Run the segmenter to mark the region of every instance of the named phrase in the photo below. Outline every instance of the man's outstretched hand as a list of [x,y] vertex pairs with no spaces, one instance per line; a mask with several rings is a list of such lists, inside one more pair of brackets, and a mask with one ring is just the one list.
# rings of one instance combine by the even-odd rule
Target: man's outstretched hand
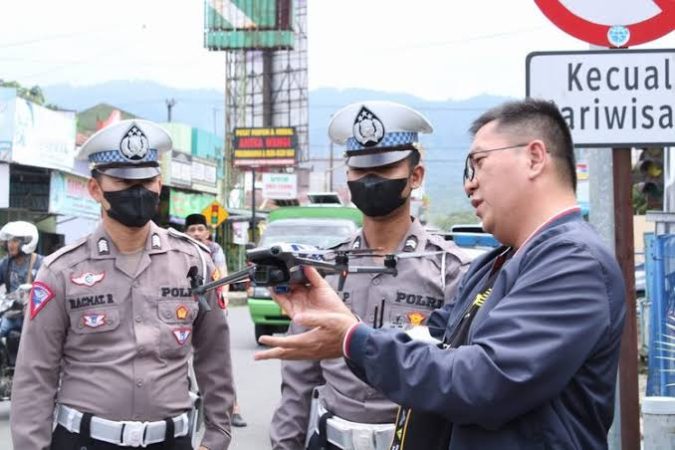
[[292,285],[289,294],[279,294],[273,293],[273,297],[293,321],[310,329],[303,333],[284,337],[262,336],[258,342],[273,348],[256,353],[254,357],[256,360],[275,359],[323,359],[339,357],[343,355],[342,345],[346,331],[359,321],[346,306],[334,290],[313,267],[303,267],[310,286]]

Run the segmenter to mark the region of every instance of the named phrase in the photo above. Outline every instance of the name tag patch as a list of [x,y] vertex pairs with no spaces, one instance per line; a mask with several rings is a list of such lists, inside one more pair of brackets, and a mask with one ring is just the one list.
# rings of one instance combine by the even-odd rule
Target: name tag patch
[[430,309],[437,309],[442,307],[444,302],[444,298],[434,298],[434,297],[417,294],[408,293],[397,291],[395,302],[410,305],[426,307]]
[[68,298],[68,302],[71,310],[83,308],[108,304],[113,304],[114,302],[112,294],[98,294],[100,295],[95,295],[72,298]]
[[161,297],[192,297],[191,289],[182,287],[161,287]]

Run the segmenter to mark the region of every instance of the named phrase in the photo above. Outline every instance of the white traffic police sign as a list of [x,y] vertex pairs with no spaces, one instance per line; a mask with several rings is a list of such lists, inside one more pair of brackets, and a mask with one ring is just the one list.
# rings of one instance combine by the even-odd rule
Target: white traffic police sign
[[675,132],[673,112],[675,108],[675,49],[661,50],[613,50],[566,52],[537,52],[529,54],[526,60],[526,91],[528,97],[549,99],[555,101],[571,129],[576,147],[608,147],[662,145],[675,145]]

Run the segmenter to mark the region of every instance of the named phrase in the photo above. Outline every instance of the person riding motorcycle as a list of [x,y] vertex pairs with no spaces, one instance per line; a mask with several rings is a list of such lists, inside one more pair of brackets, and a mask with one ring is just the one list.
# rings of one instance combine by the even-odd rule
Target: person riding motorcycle
[[[7,294],[14,292],[23,284],[30,284],[39,270],[43,257],[35,253],[39,237],[37,228],[33,224],[23,221],[15,221],[6,223],[0,230],[0,239],[4,244],[8,255],[0,261],[0,287],[4,285]],[[13,330],[21,331],[23,319],[23,305],[15,304],[12,310],[5,313],[0,320],[0,337],[5,337]]]

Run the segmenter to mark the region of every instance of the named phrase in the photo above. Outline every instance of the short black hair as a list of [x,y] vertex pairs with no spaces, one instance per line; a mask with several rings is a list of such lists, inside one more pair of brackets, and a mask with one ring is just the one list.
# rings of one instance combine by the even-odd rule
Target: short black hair
[[475,136],[480,129],[487,124],[494,121],[498,121],[498,127],[506,127],[515,129],[525,135],[532,135],[544,141],[550,153],[555,157],[561,160],[563,164],[557,164],[558,171],[562,178],[568,180],[575,192],[577,184],[575,154],[570,129],[555,103],[551,101],[540,99],[527,98],[523,100],[506,102],[487,111],[475,120],[469,129],[471,135]]
[[185,219],[185,229],[192,225],[200,224],[206,226],[207,226],[207,223],[206,218],[203,214],[197,213],[193,214],[189,214]]
[[410,154],[407,158],[410,164],[410,168],[413,169],[419,164],[421,159],[421,155],[419,150],[415,149],[416,150],[412,150]]

